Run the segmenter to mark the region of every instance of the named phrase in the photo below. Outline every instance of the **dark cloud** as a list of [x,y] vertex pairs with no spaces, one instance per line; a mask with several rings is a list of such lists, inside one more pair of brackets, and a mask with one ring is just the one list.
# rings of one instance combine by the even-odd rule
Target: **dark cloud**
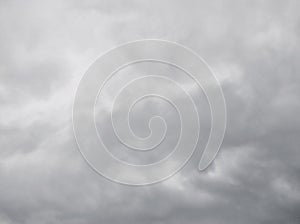
[[[188,2],[134,1],[126,2],[96,1],[91,0],[86,2],[74,1],[23,1],[0,1],[0,22],[0,104],[0,145],[0,222],[5,224],[12,223],[32,224],[55,223],[67,224],[72,223],[149,223],[153,224],[168,223],[229,223],[300,224],[300,181],[299,120],[297,116],[300,112],[299,47],[299,1],[194,1]],[[81,157],[74,140],[71,124],[71,115],[74,92],[83,72],[95,57],[117,44],[140,38],[160,38],[178,42],[191,48],[207,60],[221,81],[227,103],[228,115],[227,131],[220,154],[209,169],[200,173],[196,170],[200,155],[199,151],[181,172],[164,182],[144,187],[130,187],[112,183],[93,172]]]

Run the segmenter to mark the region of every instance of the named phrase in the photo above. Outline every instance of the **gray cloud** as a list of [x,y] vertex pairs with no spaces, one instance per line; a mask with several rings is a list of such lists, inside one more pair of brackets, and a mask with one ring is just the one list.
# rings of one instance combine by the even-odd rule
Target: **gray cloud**
[[[12,223],[32,224],[39,223],[149,223],[153,224],[166,223],[249,223],[300,224],[300,181],[299,120],[296,116],[300,113],[299,46],[299,3],[295,1],[192,1],[188,2],[172,1],[91,1],[0,1],[0,16],[0,101],[1,105],[0,118],[0,222],[5,224]],[[180,173],[162,183],[145,187],[130,187],[112,183],[93,172],[81,157],[74,140],[71,123],[71,111],[75,91],[82,74],[95,57],[118,44],[141,38],[160,38],[178,42],[191,48],[207,60],[221,81],[227,103],[228,115],[227,131],[220,154],[209,169],[201,173],[196,170],[200,155],[200,149]]]

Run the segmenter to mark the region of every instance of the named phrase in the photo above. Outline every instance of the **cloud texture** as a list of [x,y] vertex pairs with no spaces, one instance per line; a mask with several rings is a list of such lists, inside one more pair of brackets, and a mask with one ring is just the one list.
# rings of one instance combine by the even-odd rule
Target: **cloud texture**
[[[1,0],[0,5],[0,148],[0,224],[46,224],[147,223],[151,224],[170,223],[212,224],[223,223],[300,224],[300,119],[300,79],[299,72],[300,28],[299,1],[158,1],[92,1],[11,1]],[[212,67],[221,83],[227,103],[228,117],[227,132],[219,155],[211,167],[201,174],[196,170],[200,155],[199,151],[181,172],[162,183],[144,187],[131,187],[115,184],[96,174],[84,161],[77,149],[72,130],[71,115],[74,93],[82,75],[90,63],[99,55],[121,43],[142,38],[158,38],[177,42],[187,46],[202,56]]]

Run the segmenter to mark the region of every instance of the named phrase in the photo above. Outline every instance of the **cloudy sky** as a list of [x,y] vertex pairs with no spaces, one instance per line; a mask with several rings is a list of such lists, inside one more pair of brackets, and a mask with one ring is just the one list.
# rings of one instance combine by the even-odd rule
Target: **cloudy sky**
[[[81,1],[77,0],[57,1],[14,1],[0,0],[0,165],[0,224],[49,224],[56,223],[69,224],[124,223],[175,224],[188,223],[219,224],[245,223],[300,224],[300,119],[300,79],[299,72],[300,28],[299,1],[204,1],[99,1],[95,0]],[[221,83],[227,103],[228,121],[226,134],[219,154],[213,164],[204,173],[196,170],[201,155],[198,151],[188,165],[176,175],[162,183],[141,187],[125,186],[111,182],[94,172],[83,159],[78,150],[72,130],[72,105],[76,88],[87,67],[98,56],[119,44],[143,38],[156,38],[178,42],[192,49],[204,58],[214,70]]]

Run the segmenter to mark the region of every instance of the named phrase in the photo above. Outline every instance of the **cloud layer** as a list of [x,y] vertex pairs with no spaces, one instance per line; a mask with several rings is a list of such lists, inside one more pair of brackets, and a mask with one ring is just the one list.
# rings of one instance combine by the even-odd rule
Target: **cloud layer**
[[[0,3],[0,134],[0,222],[6,224],[95,223],[148,223],[152,224],[169,223],[201,223],[206,224],[227,223],[300,224],[300,153],[299,146],[300,122],[297,116],[300,112],[299,39],[300,21],[298,1],[164,1],[26,1],[2,1]],[[81,77],[88,65],[100,54],[121,43],[142,38],[159,38],[177,42],[187,46],[202,56],[211,65],[222,84],[227,104],[228,116],[227,132],[219,155],[211,167],[201,174],[196,169],[200,156],[199,150],[183,170],[175,176],[162,183],[145,187],[130,187],[112,183],[95,173],[84,161],[77,149],[72,130],[71,115],[74,93]]]

